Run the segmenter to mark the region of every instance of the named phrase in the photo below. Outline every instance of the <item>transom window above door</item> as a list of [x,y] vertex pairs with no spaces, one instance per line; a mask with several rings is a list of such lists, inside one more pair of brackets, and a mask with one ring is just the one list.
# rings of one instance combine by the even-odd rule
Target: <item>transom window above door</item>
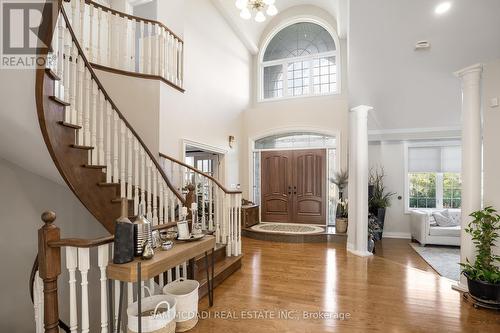
[[262,57],[261,70],[261,99],[266,100],[291,97],[331,94],[339,93],[339,86],[338,55],[335,41],[331,33],[321,25],[310,22],[299,22],[288,26],[277,32],[267,45]]
[[259,150],[272,149],[287,149],[310,148],[335,148],[336,142],[335,137],[333,136],[318,133],[302,132],[290,132],[288,133],[280,134],[269,136],[256,140],[254,148]]

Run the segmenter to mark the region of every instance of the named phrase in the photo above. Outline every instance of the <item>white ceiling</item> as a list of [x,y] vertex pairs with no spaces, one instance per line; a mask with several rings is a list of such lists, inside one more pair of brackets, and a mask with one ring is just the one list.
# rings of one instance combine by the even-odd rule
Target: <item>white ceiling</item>
[[[214,4],[232,27],[249,50],[253,55],[257,53],[260,42],[261,36],[267,26],[273,19],[268,16],[266,22],[258,23],[253,20],[243,20],[239,15],[239,11],[235,6],[235,0],[212,0]],[[337,13],[342,12],[347,7],[342,5],[348,1],[346,0],[276,0],[275,4],[279,11],[278,16],[284,11],[295,6],[310,5],[318,7],[326,11],[340,22],[344,22],[339,19]]]
[[[438,17],[433,11],[442,0],[350,0],[350,6],[348,42],[349,46],[349,70],[348,74],[350,102],[351,106],[366,104],[374,107],[369,119],[369,128],[381,130],[394,129],[404,129],[447,128],[460,126],[460,84],[453,72],[470,65],[481,62],[487,62],[500,58],[500,0],[449,0],[452,4],[450,11],[444,15]],[[414,51],[415,41],[427,39],[431,44],[430,50]]]

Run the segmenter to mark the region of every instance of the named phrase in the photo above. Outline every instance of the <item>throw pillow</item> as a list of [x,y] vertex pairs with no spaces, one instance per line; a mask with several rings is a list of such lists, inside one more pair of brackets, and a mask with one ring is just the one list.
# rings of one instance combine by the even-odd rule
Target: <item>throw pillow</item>
[[438,226],[443,227],[450,227],[455,225],[454,221],[450,218],[447,210],[446,210],[442,212],[434,212],[433,215]]

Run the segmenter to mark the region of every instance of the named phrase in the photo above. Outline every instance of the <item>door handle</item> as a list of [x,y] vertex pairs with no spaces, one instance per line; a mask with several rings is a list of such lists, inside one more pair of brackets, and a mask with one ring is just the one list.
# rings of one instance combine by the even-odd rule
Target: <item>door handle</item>
[[291,195],[292,193],[292,191],[291,186],[288,186],[288,195]]
[[294,188],[294,193],[292,194],[296,195],[297,194],[296,187],[297,186],[292,187]]

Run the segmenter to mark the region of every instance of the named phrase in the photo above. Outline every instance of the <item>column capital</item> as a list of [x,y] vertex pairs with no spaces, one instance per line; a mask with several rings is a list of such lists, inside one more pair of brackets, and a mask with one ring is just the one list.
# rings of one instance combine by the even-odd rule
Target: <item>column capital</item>
[[461,79],[465,76],[469,74],[476,73],[482,73],[483,69],[483,64],[479,63],[472,65],[462,69],[455,72],[454,73],[455,76]]
[[350,112],[367,112],[373,110],[373,107],[365,105],[361,105],[354,107],[350,109]]

